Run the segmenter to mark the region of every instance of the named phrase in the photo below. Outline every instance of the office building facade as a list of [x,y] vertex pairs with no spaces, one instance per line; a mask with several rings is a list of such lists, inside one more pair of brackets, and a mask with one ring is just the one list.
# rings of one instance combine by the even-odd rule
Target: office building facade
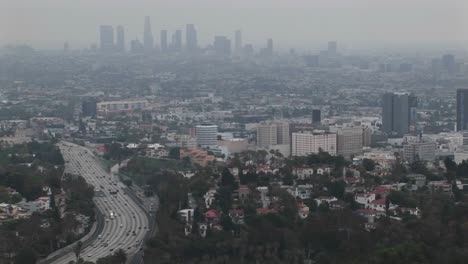
[[238,31],[235,31],[235,53],[238,54],[242,53],[242,34],[240,30],[236,30]]
[[160,35],[160,49],[162,53],[166,53],[168,48],[168,35],[167,30],[161,30]]
[[336,155],[336,143],[337,136],[333,133],[319,132],[321,133],[313,132],[301,132],[297,133],[292,133],[291,144],[292,146],[291,151],[292,149],[291,156],[306,156],[310,154],[317,153],[320,151],[328,152],[331,155]]
[[416,132],[416,116],[417,98],[413,95],[409,93],[387,93],[383,95],[382,104],[382,131],[388,133],[395,133],[399,135],[402,135]]
[[145,52],[149,53],[153,51],[154,49],[154,40],[149,16],[146,16],[145,19],[144,25],[144,29],[143,44]]
[[468,89],[458,89],[457,91],[456,98],[457,120],[456,118],[457,124],[457,131],[467,130],[468,128]]
[[197,32],[194,25],[192,24],[187,24],[186,27],[186,44],[187,52],[192,54],[197,52],[198,48]]
[[229,56],[231,53],[231,41],[225,36],[216,36],[213,44],[214,50],[217,55],[222,56]]
[[197,143],[200,147],[205,147],[216,146],[217,144],[217,139],[218,127],[217,125],[207,124],[203,124],[201,125],[197,125],[195,131],[196,135]]
[[337,154],[349,159],[351,156],[356,155],[362,154],[363,150],[363,127],[345,127],[337,130]]
[[406,142],[403,146],[403,159],[408,162],[412,163],[416,161],[424,161],[433,162],[435,159],[436,144],[434,142],[416,141],[414,142]]
[[112,26],[108,25],[101,25],[100,28],[100,47],[101,51],[106,52],[110,52],[114,50],[114,30]]
[[125,35],[123,26],[119,25],[117,28],[116,44],[116,47],[117,51],[122,52],[126,51],[125,50]]
[[321,110],[319,109],[313,109],[312,112],[312,124],[320,124],[321,122]]

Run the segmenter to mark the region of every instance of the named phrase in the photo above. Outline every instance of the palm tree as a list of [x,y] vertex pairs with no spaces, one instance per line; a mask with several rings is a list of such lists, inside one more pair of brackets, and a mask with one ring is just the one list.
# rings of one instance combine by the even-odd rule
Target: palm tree
[[127,259],[127,256],[124,250],[123,249],[119,249],[114,255],[116,260],[121,264],[125,264]]
[[78,241],[74,248],[73,249],[74,252],[76,257],[76,261],[77,263],[82,249],[82,241]]

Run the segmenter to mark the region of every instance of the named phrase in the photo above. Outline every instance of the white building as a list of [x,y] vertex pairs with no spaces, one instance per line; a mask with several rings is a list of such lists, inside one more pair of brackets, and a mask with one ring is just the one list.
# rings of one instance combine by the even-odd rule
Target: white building
[[202,147],[213,146],[217,145],[217,139],[218,127],[217,125],[203,124],[201,125],[197,125],[196,128],[196,132],[197,144]]
[[321,150],[327,152],[332,155],[336,155],[336,134],[323,132],[319,133],[313,132],[302,132],[298,133],[293,133],[291,145],[292,145],[292,156],[306,156],[313,153],[317,153]]
[[432,142],[426,142],[422,141],[416,142],[411,141],[404,144],[403,145],[403,156],[404,160],[410,163],[411,163],[417,160],[433,162],[435,159],[435,154],[436,144]]
[[97,110],[98,114],[116,113],[121,112],[127,112],[135,110],[141,110],[147,107],[147,101],[145,100],[126,100],[124,101],[106,101],[97,103]]
[[229,153],[239,153],[247,150],[248,148],[248,139],[246,138],[233,138],[229,139],[223,139],[219,141],[218,140],[218,145],[226,147]]

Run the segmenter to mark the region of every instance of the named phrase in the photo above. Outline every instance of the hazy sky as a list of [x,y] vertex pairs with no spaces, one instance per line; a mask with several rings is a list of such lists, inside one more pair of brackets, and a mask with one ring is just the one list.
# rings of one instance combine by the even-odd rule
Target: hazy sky
[[136,38],[142,39],[144,15],[150,15],[156,43],[159,43],[159,30],[167,29],[171,32],[177,29],[185,29],[185,24],[194,23],[198,31],[200,44],[211,43],[215,35],[226,35],[233,39],[233,33],[237,28],[242,30],[244,43],[252,43],[256,46],[265,45],[267,38],[274,38],[275,46],[292,47],[302,49],[324,47],[327,40],[338,40],[341,45],[350,48],[363,48],[367,46],[417,45],[468,45],[468,0],[0,0],[0,45],[9,44],[24,43],[43,48],[60,48],[66,40],[70,43],[71,48],[82,48],[98,42],[98,26],[102,24],[121,25],[125,27],[126,41]]

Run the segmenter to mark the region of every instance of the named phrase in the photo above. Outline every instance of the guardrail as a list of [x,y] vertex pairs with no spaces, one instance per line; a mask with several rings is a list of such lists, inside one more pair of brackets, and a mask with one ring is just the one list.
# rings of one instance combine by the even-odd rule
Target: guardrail
[[88,246],[97,238],[99,234],[102,230],[104,225],[104,218],[101,212],[96,208],[95,211],[96,220],[88,233],[80,239],[50,254],[44,259],[38,261],[38,264],[47,264],[52,263],[61,257],[73,251],[74,246],[80,241],[83,243],[83,248]]

